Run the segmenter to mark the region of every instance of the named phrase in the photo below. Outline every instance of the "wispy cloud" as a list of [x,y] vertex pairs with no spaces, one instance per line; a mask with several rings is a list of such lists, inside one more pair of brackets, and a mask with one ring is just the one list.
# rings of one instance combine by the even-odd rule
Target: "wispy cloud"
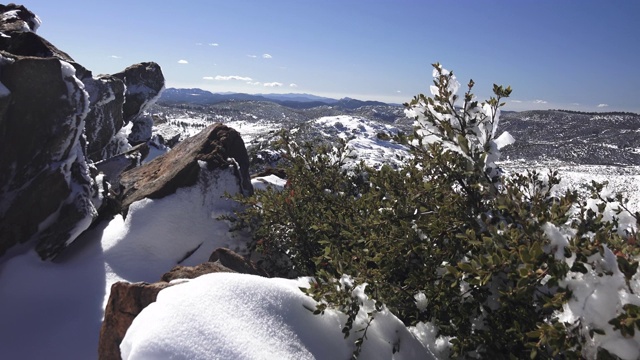
[[520,100],[509,100],[509,102],[514,103],[522,103],[522,101]]
[[214,80],[214,77],[208,76],[203,77],[204,80]]
[[252,58],[257,58],[257,56],[255,55],[247,55],[247,57]]
[[224,76],[218,75],[212,80],[225,81],[231,80],[248,81],[252,81],[252,78],[248,77],[240,76],[231,75],[233,76]]
[[266,87],[280,87],[284,84],[277,82],[272,82],[270,83],[264,83],[263,85]]
[[254,82],[248,81],[247,84],[252,85],[261,85],[261,82],[256,82],[258,81]]
[[197,46],[201,46],[204,44],[199,42],[194,44]]
[[122,57],[120,56],[114,55],[109,56],[114,59],[122,59]]
[[401,93],[401,91],[400,90],[396,90],[396,93]]
[[533,101],[535,104],[547,104],[547,101],[538,99]]
[[209,46],[217,47],[220,45],[217,43],[209,43]]
[[610,105],[602,103],[600,104],[598,104],[597,107],[600,108],[607,107]]
[[288,87],[297,88],[298,86],[298,85],[294,83],[292,83],[288,85],[290,86]]
[[186,60],[182,59],[177,62],[180,64],[188,64],[188,61]]
[[266,53],[261,56],[265,59],[271,59],[272,57],[272,55],[268,54],[266,54]]

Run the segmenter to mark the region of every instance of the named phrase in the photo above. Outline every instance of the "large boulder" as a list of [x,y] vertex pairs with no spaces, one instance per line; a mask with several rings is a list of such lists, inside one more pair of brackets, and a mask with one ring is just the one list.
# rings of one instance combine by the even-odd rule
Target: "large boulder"
[[89,108],[89,99],[83,85],[75,76],[75,69],[68,63],[56,58],[42,58],[19,56],[0,51],[0,92],[3,96],[0,101],[0,193],[2,200],[0,204],[0,255],[17,243],[22,243],[34,238],[38,241],[37,250],[42,258],[51,258],[85,229],[97,215],[94,189],[85,158],[83,138],[84,120]]
[[95,162],[112,157],[120,152],[120,147],[110,145],[114,142],[114,136],[124,127],[123,106],[125,102],[125,85],[123,81],[116,77],[108,75],[102,75],[96,77],[88,76],[82,79],[90,98],[90,109],[86,119],[85,134],[87,141],[87,153],[89,158]]
[[[57,48],[45,39],[36,34],[41,22],[38,17],[22,5],[9,4],[7,5],[0,5],[0,31],[4,36],[0,35],[0,49],[15,55],[40,57],[45,58],[54,57],[73,64],[74,62],[70,56]],[[87,70],[82,68],[83,72]]]
[[159,66],[154,63],[144,63],[132,66],[114,76],[106,75],[95,77],[68,55],[35,33],[41,21],[23,5],[0,5],[0,155],[0,256],[14,245],[32,240],[37,242],[36,250],[43,259],[53,258],[76,239],[96,219],[108,185],[91,164],[131,148],[122,130],[125,123],[141,116],[149,105],[155,100],[164,86],[164,79]]
[[236,175],[239,191],[244,194],[251,194],[253,190],[248,169],[249,165],[249,158],[243,140],[237,131],[222,124],[213,124],[194,136],[186,139],[177,145],[169,152],[140,167],[132,169],[123,173],[120,180],[123,211],[126,213],[128,206],[132,203],[144,198],[157,199],[175,193],[178,188],[189,187],[196,184],[203,167],[208,170],[233,168]]
[[144,114],[147,109],[156,101],[164,88],[165,81],[160,66],[152,61],[133,65],[118,73],[112,75],[124,82],[126,86],[125,101],[123,109],[123,117],[125,123],[132,122],[132,129],[129,138],[129,142],[134,145],[144,142],[150,139],[153,120],[150,116]]

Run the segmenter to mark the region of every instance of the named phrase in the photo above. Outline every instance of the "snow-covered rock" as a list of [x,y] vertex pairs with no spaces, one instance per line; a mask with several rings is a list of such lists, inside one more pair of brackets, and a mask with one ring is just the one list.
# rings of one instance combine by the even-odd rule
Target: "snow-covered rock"
[[[231,169],[231,173],[235,175],[235,191],[229,191],[233,193],[240,191],[249,195],[253,191],[248,171],[249,161],[244,143],[238,132],[222,124],[215,124],[208,127],[197,135],[189,138],[175,146],[171,151],[138,168],[133,169],[123,173],[121,177],[122,193],[123,197],[122,201],[124,212],[134,202],[145,198],[156,199],[175,193],[178,188],[190,187],[196,184],[199,180],[208,181],[202,174],[209,173],[216,179],[220,171]],[[204,187],[209,188],[215,184],[209,184]],[[219,196],[225,195],[222,191]]]
[[90,104],[90,110],[87,116],[85,130],[85,134],[87,141],[87,149],[88,157],[94,161],[99,161],[113,156],[119,153],[118,148],[113,151],[114,147],[109,145],[114,137],[124,125],[123,110],[125,86],[122,80],[109,75],[103,75],[95,77],[88,76],[82,79],[89,96]]
[[132,145],[147,141],[151,138],[151,128],[153,125],[153,121],[150,116],[146,115],[145,111],[157,100],[164,88],[165,83],[161,68],[157,63],[151,62],[144,62],[127,67],[124,71],[112,75],[124,81],[126,87],[125,98],[125,102],[123,106],[123,116],[125,124],[131,122],[133,126],[128,138]]
[[[156,301],[144,309],[132,323],[123,340],[120,348],[123,359],[252,359],[348,359],[355,349],[354,340],[363,333],[355,330],[366,327],[365,319],[360,318],[356,322],[354,331],[346,340],[342,332],[347,316],[329,309],[322,315],[312,315],[317,303],[298,288],[310,285],[306,279],[293,280],[276,278],[265,278],[252,275],[228,273],[216,273],[201,276],[162,290],[158,295]],[[395,316],[386,310],[377,314],[366,331],[367,338],[364,342],[360,358],[373,360],[402,359],[434,359],[432,355],[422,344]]]
[[0,5],[0,87],[0,154],[0,255],[15,245],[32,240],[37,242],[36,249],[43,259],[52,259],[70,245],[97,217],[108,187],[103,176],[91,171],[91,162],[119,153],[129,145],[121,132],[124,122],[136,120],[157,97],[165,84],[160,67],[154,63],[143,63],[132,66],[113,76],[93,77],[91,73],[68,55],[35,33],[40,24],[39,18],[22,5]]
[[320,132],[325,138],[329,139],[338,137],[347,141],[348,147],[354,151],[358,156],[357,161],[362,160],[368,165],[379,169],[382,165],[400,166],[404,161],[408,155],[408,148],[391,140],[391,137],[398,134],[399,130],[395,126],[388,124],[384,124],[361,117],[346,115],[330,116],[319,118],[311,122],[313,128]]
[[24,57],[5,53],[0,61],[0,80],[10,93],[2,99],[10,98],[0,110],[0,121],[3,125],[0,144],[0,199],[0,255],[15,244],[34,240],[38,242],[37,251],[43,259],[54,257],[88,227],[97,214],[96,208],[99,204],[99,199],[94,199],[95,191],[85,156],[83,134],[85,117],[89,109],[88,95],[83,85],[75,75],[75,68],[70,64],[56,58]]

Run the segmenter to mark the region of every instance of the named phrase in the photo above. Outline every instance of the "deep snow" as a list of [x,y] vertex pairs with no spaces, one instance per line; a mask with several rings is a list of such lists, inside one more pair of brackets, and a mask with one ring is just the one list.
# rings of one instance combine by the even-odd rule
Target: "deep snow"
[[[300,291],[298,287],[308,287],[309,283],[305,279],[293,280],[275,278],[268,279],[252,275],[225,273],[204,275],[161,291],[156,302],[150,305],[134,320],[121,345],[123,359],[182,359],[186,360],[207,359],[280,359],[284,360],[321,359],[348,359],[354,350],[353,341],[366,324],[366,315],[362,313],[350,338],[345,340],[341,330],[347,320],[345,315],[329,310],[323,315],[313,315],[309,309],[315,309],[315,302]],[[367,331],[367,338],[361,354],[361,359],[426,359],[433,358],[423,346],[401,322],[387,310],[378,314]]]
[[111,286],[115,281],[155,282],[189,252],[200,246],[183,264],[195,265],[206,261],[216,247],[225,247],[242,251],[246,240],[234,236],[226,222],[215,219],[231,210],[233,203],[221,198],[225,192],[233,193],[238,191],[237,179],[230,168],[202,175],[195,187],[180,189],[174,194],[158,200],[144,199],[133,204],[126,219],[118,216],[81,235],[72,249],[54,263],[41,261],[33,250],[15,249],[0,259],[0,308],[2,312],[0,327],[0,352],[5,359],[89,359],[97,357],[98,333]]

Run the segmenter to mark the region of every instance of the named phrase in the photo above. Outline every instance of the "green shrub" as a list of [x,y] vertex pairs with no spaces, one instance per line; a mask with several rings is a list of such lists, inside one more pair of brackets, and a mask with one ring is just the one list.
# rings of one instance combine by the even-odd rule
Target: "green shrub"
[[[623,197],[609,198],[602,195],[603,185],[591,184],[593,199],[580,199],[575,191],[556,193],[553,188],[560,182],[557,172],[541,173],[535,171],[503,177],[496,164],[500,145],[510,142],[508,134],[496,138],[501,100],[509,96],[512,89],[494,85],[494,96],[482,104],[473,100],[471,80],[460,108],[456,107],[458,83],[452,73],[435,64],[432,97],[419,95],[406,105],[408,114],[416,118],[417,130],[409,142],[411,156],[404,167],[396,170],[384,165],[379,171],[354,162],[345,140],[334,146],[323,144],[297,144],[284,133],[280,144],[288,183],[283,190],[258,191],[251,197],[237,200],[248,206],[238,215],[239,225],[253,230],[253,249],[261,253],[264,266],[275,276],[313,275],[317,282],[306,292],[321,301],[316,314],[331,306],[349,315],[344,333],[348,336],[361,304],[338,280],[345,274],[351,277],[353,285],[366,284],[366,295],[375,300],[378,311],[384,304],[407,325],[431,321],[443,336],[451,337],[452,357],[479,357],[547,358],[614,357],[596,341],[612,335],[628,340],[640,326],[640,308],[629,301],[610,302],[612,317],[605,323],[566,309],[576,301],[586,301],[576,294],[586,282],[601,278],[624,279],[617,291],[634,297],[633,283],[638,281],[638,237],[634,232],[625,234],[616,217],[606,221],[607,202],[627,206]],[[355,356],[366,341],[358,339]]]

